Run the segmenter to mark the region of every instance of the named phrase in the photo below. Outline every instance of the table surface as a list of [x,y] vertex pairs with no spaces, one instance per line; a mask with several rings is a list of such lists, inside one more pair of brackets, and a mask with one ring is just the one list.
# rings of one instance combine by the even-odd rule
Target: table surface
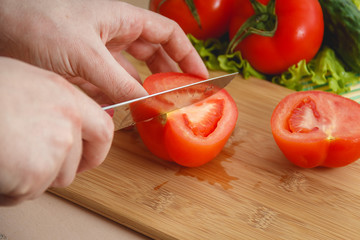
[[124,240],[133,240],[148,239],[148,238],[123,226],[63,199],[56,196],[50,193],[46,193],[38,199],[32,201],[28,201],[13,207],[0,207],[0,240],[26,240],[31,239],[42,240],[55,239],[53,240],[78,239],[92,239],[111,240],[115,239]]
[[[59,239],[63,240],[68,239],[92,239],[111,240],[115,239],[122,240],[133,240],[148,239],[148,238],[123,226],[94,213],[90,211],[58,197],[50,193],[45,193],[39,198],[35,200],[25,202],[17,206],[9,207],[0,207],[0,240],[23,240],[34,239],[38,240]],[[124,0],[134,5],[147,8],[149,0]]]

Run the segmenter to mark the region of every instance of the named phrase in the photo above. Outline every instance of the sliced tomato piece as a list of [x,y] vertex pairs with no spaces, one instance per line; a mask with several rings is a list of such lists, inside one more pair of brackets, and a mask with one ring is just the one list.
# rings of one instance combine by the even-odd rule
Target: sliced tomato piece
[[272,132],[275,140],[279,147],[287,158],[295,164],[301,167],[310,168],[319,166],[334,167],[339,167],[347,165],[355,161],[360,158],[360,125],[358,122],[360,118],[360,104],[341,96],[335,94],[319,91],[304,91],[291,94],[284,98],[277,106],[272,114],[271,123]]
[[[166,114],[148,121],[141,122],[136,125],[139,133],[144,143],[151,152],[162,159],[173,161],[181,165],[189,167],[194,167],[202,165],[216,157],[221,151],[236,125],[238,113],[236,104],[226,90],[220,90],[220,91],[204,100]],[[162,73],[152,75],[144,81],[144,88],[151,94],[198,81],[202,79],[192,75],[181,73]],[[142,111],[146,111],[156,108],[158,112],[162,113],[162,108],[168,105],[176,104],[181,98],[188,102],[186,95],[190,93],[186,91],[184,92],[178,92],[175,96],[169,95],[165,95],[163,99],[159,99],[159,104],[145,105],[138,108]],[[194,97],[198,94],[203,94],[202,88],[190,94]]]

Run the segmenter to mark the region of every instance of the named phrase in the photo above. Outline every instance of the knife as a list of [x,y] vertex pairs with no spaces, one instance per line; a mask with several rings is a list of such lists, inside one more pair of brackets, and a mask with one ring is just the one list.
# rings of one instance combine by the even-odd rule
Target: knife
[[[190,105],[205,99],[227,86],[238,73],[238,72],[208,79],[168,90],[153,94],[104,107],[103,110],[108,111],[114,111],[113,120],[115,127],[115,131],[121,129],[134,125],[138,122],[147,121],[159,116]],[[170,96],[174,103],[162,108],[160,112],[154,112],[141,115],[136,113],[136,117],[132,114],[137,107],[145,105],[151,106],[154,105],[159,98],[165,99]],[[188,94],[184,94],[185,91]],[[182,96],[181,98],[177,96]]]

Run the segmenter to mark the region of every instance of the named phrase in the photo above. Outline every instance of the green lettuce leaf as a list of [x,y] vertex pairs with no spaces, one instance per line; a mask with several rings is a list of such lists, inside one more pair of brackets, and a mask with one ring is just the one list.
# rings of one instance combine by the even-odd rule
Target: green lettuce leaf
[[359,75],[353,72],[347,71],[344,64],[337,58],[334,51],[328,47],[323,46],[314,59],[308,63],[304,60],[288,68],[288,70],[281,74],[273,76],[265,75],[255,70],[241,55],[239,51],[227,55],[226,52],[229,42],[227,39],[217,39],[199,40],[189,34],[188,36],[191,42],[203,60],[208,69],[213,70],[220,70],[228,72],[239,72],[246,79],[252,76],[260,79],[264,79],[297,91],[317,89],[339,93],[343,93],[349,91],[351,85],[359,82]]
[[229,44],[227,40],[212,39],[202,40],[197,39],[189,33],[188,37],[195,48],[201,57],[205,64],[208,69],[213,70],[221,70],[232,73],[233,72],[238,72],[242,74],[245,79],[252,76],[262,79],[266,79],[266,76],[256,71],[247,61],[243,59],[240,52],[235,52],[230,54],[226,54],[226,51]]
[[272,77],[273,82],[284,86],[291,89],[299,91],[304,90],[320,89],[337,93],[343,93],[349,91],[351,85],[360,81],[357,73],[346,71],[344,65],[336,56],[333,50],[325,46],[320,51],[315,58],[307,64],[304,59],[297,64],[292,66],[285,72],[280,75]]
[[277,75],[272,78],[272,82],[282,85],[290,89],[292,89],[298,91],[303,90],[304,86],[303,82],[307,82],[311,77],[311,73],[304,59],[297,64],[292,66],[285,72],[280,75]]
[[360,11],[360,0],[352,0],[352,1],[356,6]]

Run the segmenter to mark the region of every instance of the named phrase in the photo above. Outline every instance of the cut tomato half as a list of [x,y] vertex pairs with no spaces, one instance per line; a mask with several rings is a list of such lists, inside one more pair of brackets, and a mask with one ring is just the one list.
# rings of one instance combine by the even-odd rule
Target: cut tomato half
[[277,106],[272,114],[271,123],[272,133],[277,144],[287,158],[295,164],[301,167],[310,168],[319,166],[334,167],[341,167],[349,164],[360,158],[360,105],[354,101],[338,95],[321,91],[304,91],[291,94],[284,98]]
[[[214,158],[219,154],[230,136],[236,124],[238,113],[236,104],[226,90],[220,90],[219,92],[201,101],[160,116],[148,121],[141,122],[136,125],[139,133],[143,141],[147,147],[152,153],[161,158],[169,161],[173,161],[181,165],[189,167],[194,167],[202,165]],[[193,75],[182,73],[159,73],[151,76],[144,81],[144,88],[151,94],[202,80],[204,80]],[[137,111],[145,112],[148,111],[158,111],[160,114],[166,106],[175,104],[182,98],[187,102],[189,98],[184,96],[190,92],[177,92],[176,96],[166,95],[155,104],[139,106]],[[194,90],[192,97],[204,93],[202,88],[197,92]]]

